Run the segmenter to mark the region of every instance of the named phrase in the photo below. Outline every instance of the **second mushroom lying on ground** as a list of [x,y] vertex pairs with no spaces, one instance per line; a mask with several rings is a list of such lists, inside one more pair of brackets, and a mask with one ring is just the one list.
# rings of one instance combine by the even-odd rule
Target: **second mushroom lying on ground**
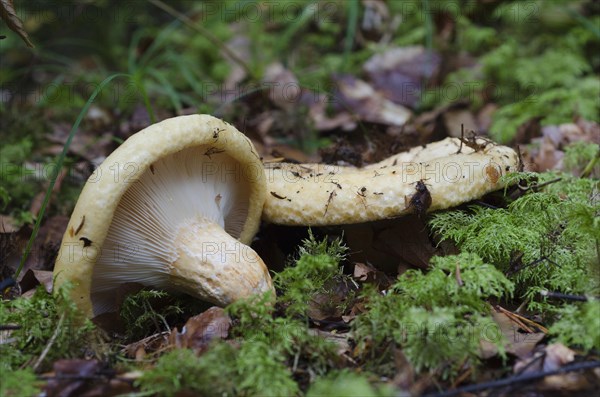
[[124,285],[134,283],[156,288],[183,292],[222,306],[249,295],[273,290],[268,270],[258,255],[248,246],[258,228],[266,190],[262,164],[249,139],[229,124],[208,115],[193,115],[172,118],[153,125],[132,136],[108,157],[88,180],[79,198],[64,236],[54,272],[57,288],[69,281],[73,286],[71,293],[76,304],[89,316],[118,310],[118,300]]
[[396,217],[410,213],[423,214],[427,211],[449,208],[473,200],[502,187],[500,177],[509,172],[517,171],[519,164],[518,154],[512,149],[483,139],[474,139],[464,144],[457,137],[443,140],[396,155],[379,163],[360,168],[337,165],[272,163],[265,166],[268,193],[262,218],[275,224],[317,226],[359,223]]

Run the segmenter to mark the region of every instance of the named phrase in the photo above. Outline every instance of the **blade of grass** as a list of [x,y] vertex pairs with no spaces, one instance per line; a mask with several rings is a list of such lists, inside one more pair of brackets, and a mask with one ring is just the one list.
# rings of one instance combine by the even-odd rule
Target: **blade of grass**
[[131,76],[132,80],[142,96],[145,106],[151,122],[153,125],[156,121],[156,118],[150,102],[144,82],[143,76],[143,71],[139,70]]
[[350,53],[353,45],[357,27],[358,24],[359,6],[358,0],[351,0],[348,5],[348,23],[344,43],[344,52],[343,57],[344,61],[344,65],[348,66]]
[[319,5],[316,3],[311,3],[306,6],[298,18],[296,18],[282,34],[280,40],[279,38],[276,52],[280,58],[284,57],[283,51],[290,48],[290,43],[297,32],[309,23],[313,19],[315,14],[318,10]]
[[65,158],[75,134],[78,130],[80,124],[87,113],[89,108],[103,88],[114,79],[118,77],[131,77],[127,74],[118,73],[110,76],[103,80],[94,91],[80,112],[69,134],[62,151],[58,157],[52,172],[48,187],[31,235],[26,246],[15,275],[13,279],[17,280],[30,253],[34,242],[38,234],[43,217],[51,196],[56,180],[64,162]]
[[183,106],[180,98],[175,89],[169,81],[163,74],[158,71],[154,69],[149,69],[149,75],[155,78],[157,82],[158,82],[160,86],[166,93],[170,99],[173,106],[177,114],[181,114]]

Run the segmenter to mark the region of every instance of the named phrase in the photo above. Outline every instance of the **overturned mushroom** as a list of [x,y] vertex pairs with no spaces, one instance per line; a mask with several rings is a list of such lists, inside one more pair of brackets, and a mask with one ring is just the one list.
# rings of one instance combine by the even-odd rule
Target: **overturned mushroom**
[[416,148],[362,168],[335,165],[272,163],[265,166],[268,194],[262,218],[273,223],[287,225],[311,225],[315,226],[359,223],[396,217],[410,213],[423,214],[427,211],[449,208],[480,197],[503,186],[499,180],[505,173],[516,171],[519,163],[517,153],[510,148],[479,139],[477,148],[464,145],[456,138],[448,138],[442,141]]
[[192,115],[172,118],[153,125],[132,136],[108,157],[88,180],[80,196],[65,233],[54,271],[57,288],[68,281],[73,284],[72,295],[77,305],[90,316],[115,311],[117,291],[125,283],[138,283],[146,286],[182,292],[219,305],[225,305],[239,298],[273,289],[268,271],[259,256],[247,245],[257,231],[266,192],[264,174],[260,160],[250,141],[231,125],[208,115]]

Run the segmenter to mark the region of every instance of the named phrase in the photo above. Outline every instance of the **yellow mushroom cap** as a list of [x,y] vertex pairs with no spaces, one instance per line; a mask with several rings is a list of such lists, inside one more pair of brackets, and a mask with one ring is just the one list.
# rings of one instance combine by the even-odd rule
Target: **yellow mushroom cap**
[[207,115],[191,115],[171,118],[150,126],[130,137],[101,164],[84,186],[65,232],[54,270],[56,289],[68,281],[73,285],[72,296],[76,304],[89,316],[116,310],[116,291],[121,284],[135,282],[146,286],[184,292],[219,305],[225,305],[248,295],[274,290],[268,270],[258,255],[248,245],[258,229],[266,192],[264,172],[258,155],[249,139],[228,123]]
[[417,184],[422,181],[431,196],[431,204],[425,209],[429,211],[448,208],[473,200],[502,187],[500,177],[506,173],[516,171],[519,164],[518,154],[512,149],[481,139],[474,141],[475,148],[469,147],[456,138],[449,138],[390,157],[378,163],[360,168],[336,165],[272,163],[265,165],[268,192],[262,219],[275,224],[317,226],[351,224],[397,217],[416,211],[411,202],[417,191]]

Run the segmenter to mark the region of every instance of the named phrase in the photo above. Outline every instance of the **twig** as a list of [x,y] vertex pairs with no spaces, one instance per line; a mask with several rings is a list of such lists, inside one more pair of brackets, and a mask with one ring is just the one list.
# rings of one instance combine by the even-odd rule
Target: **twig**
[[38,368],[48,353],[62,329],[62,325],[65,317],[65,313],[63,313],[60,318],[55,330],[51,338],[39,357],[33,367],[33,371],[37,371]]
[[13,325],[9,324],[7,325],[0,325],[0,331],[13,330],[17,330],[22,328],[22,326],[18,325]]
[[517,185],[518,188],[522,191],[526,191],[531,190],[535,192],[536,192],[543,187],[553,183],[557,183],[563,179],[560,177],[558,177],[551,180],[541,183],[532,183],[531,185],[524,187]]
[[[516,317],[522,321],[535,327],[545,334],[549,332],[547,328],[536,322],[527,318],[516,313],[511,312],[507,312]],[[496,306],[499,308],[504,311],[506,309],[501,308],[500,306]]]
[[544,290],[543,290],[539,292],[542,296],[550,298],[576,301],[580,301],[585,302],[589,300],[588,297],[580,295],[565,294],[563,293],[555,292]]
[[555,370],[530,373],[514,376],[499,380],[470,385],[440,393],[428,394],[424,397],[450,397],[459,395],[465,393],[472,393],[490,389],[495,389],[520,383],[526,383],[544,378],[549,376],[584,370],[600,367],[600,361],[587,361],[568,365],[567,365]]
[[520,320],[522,317],[511,312],[505,309],[498,305],[497,304],[496,309],[500,311],[508,317],[511,321],[515,322],[518,326],[524,330],[529,333],[534,333],[534,331],[528,327]]

